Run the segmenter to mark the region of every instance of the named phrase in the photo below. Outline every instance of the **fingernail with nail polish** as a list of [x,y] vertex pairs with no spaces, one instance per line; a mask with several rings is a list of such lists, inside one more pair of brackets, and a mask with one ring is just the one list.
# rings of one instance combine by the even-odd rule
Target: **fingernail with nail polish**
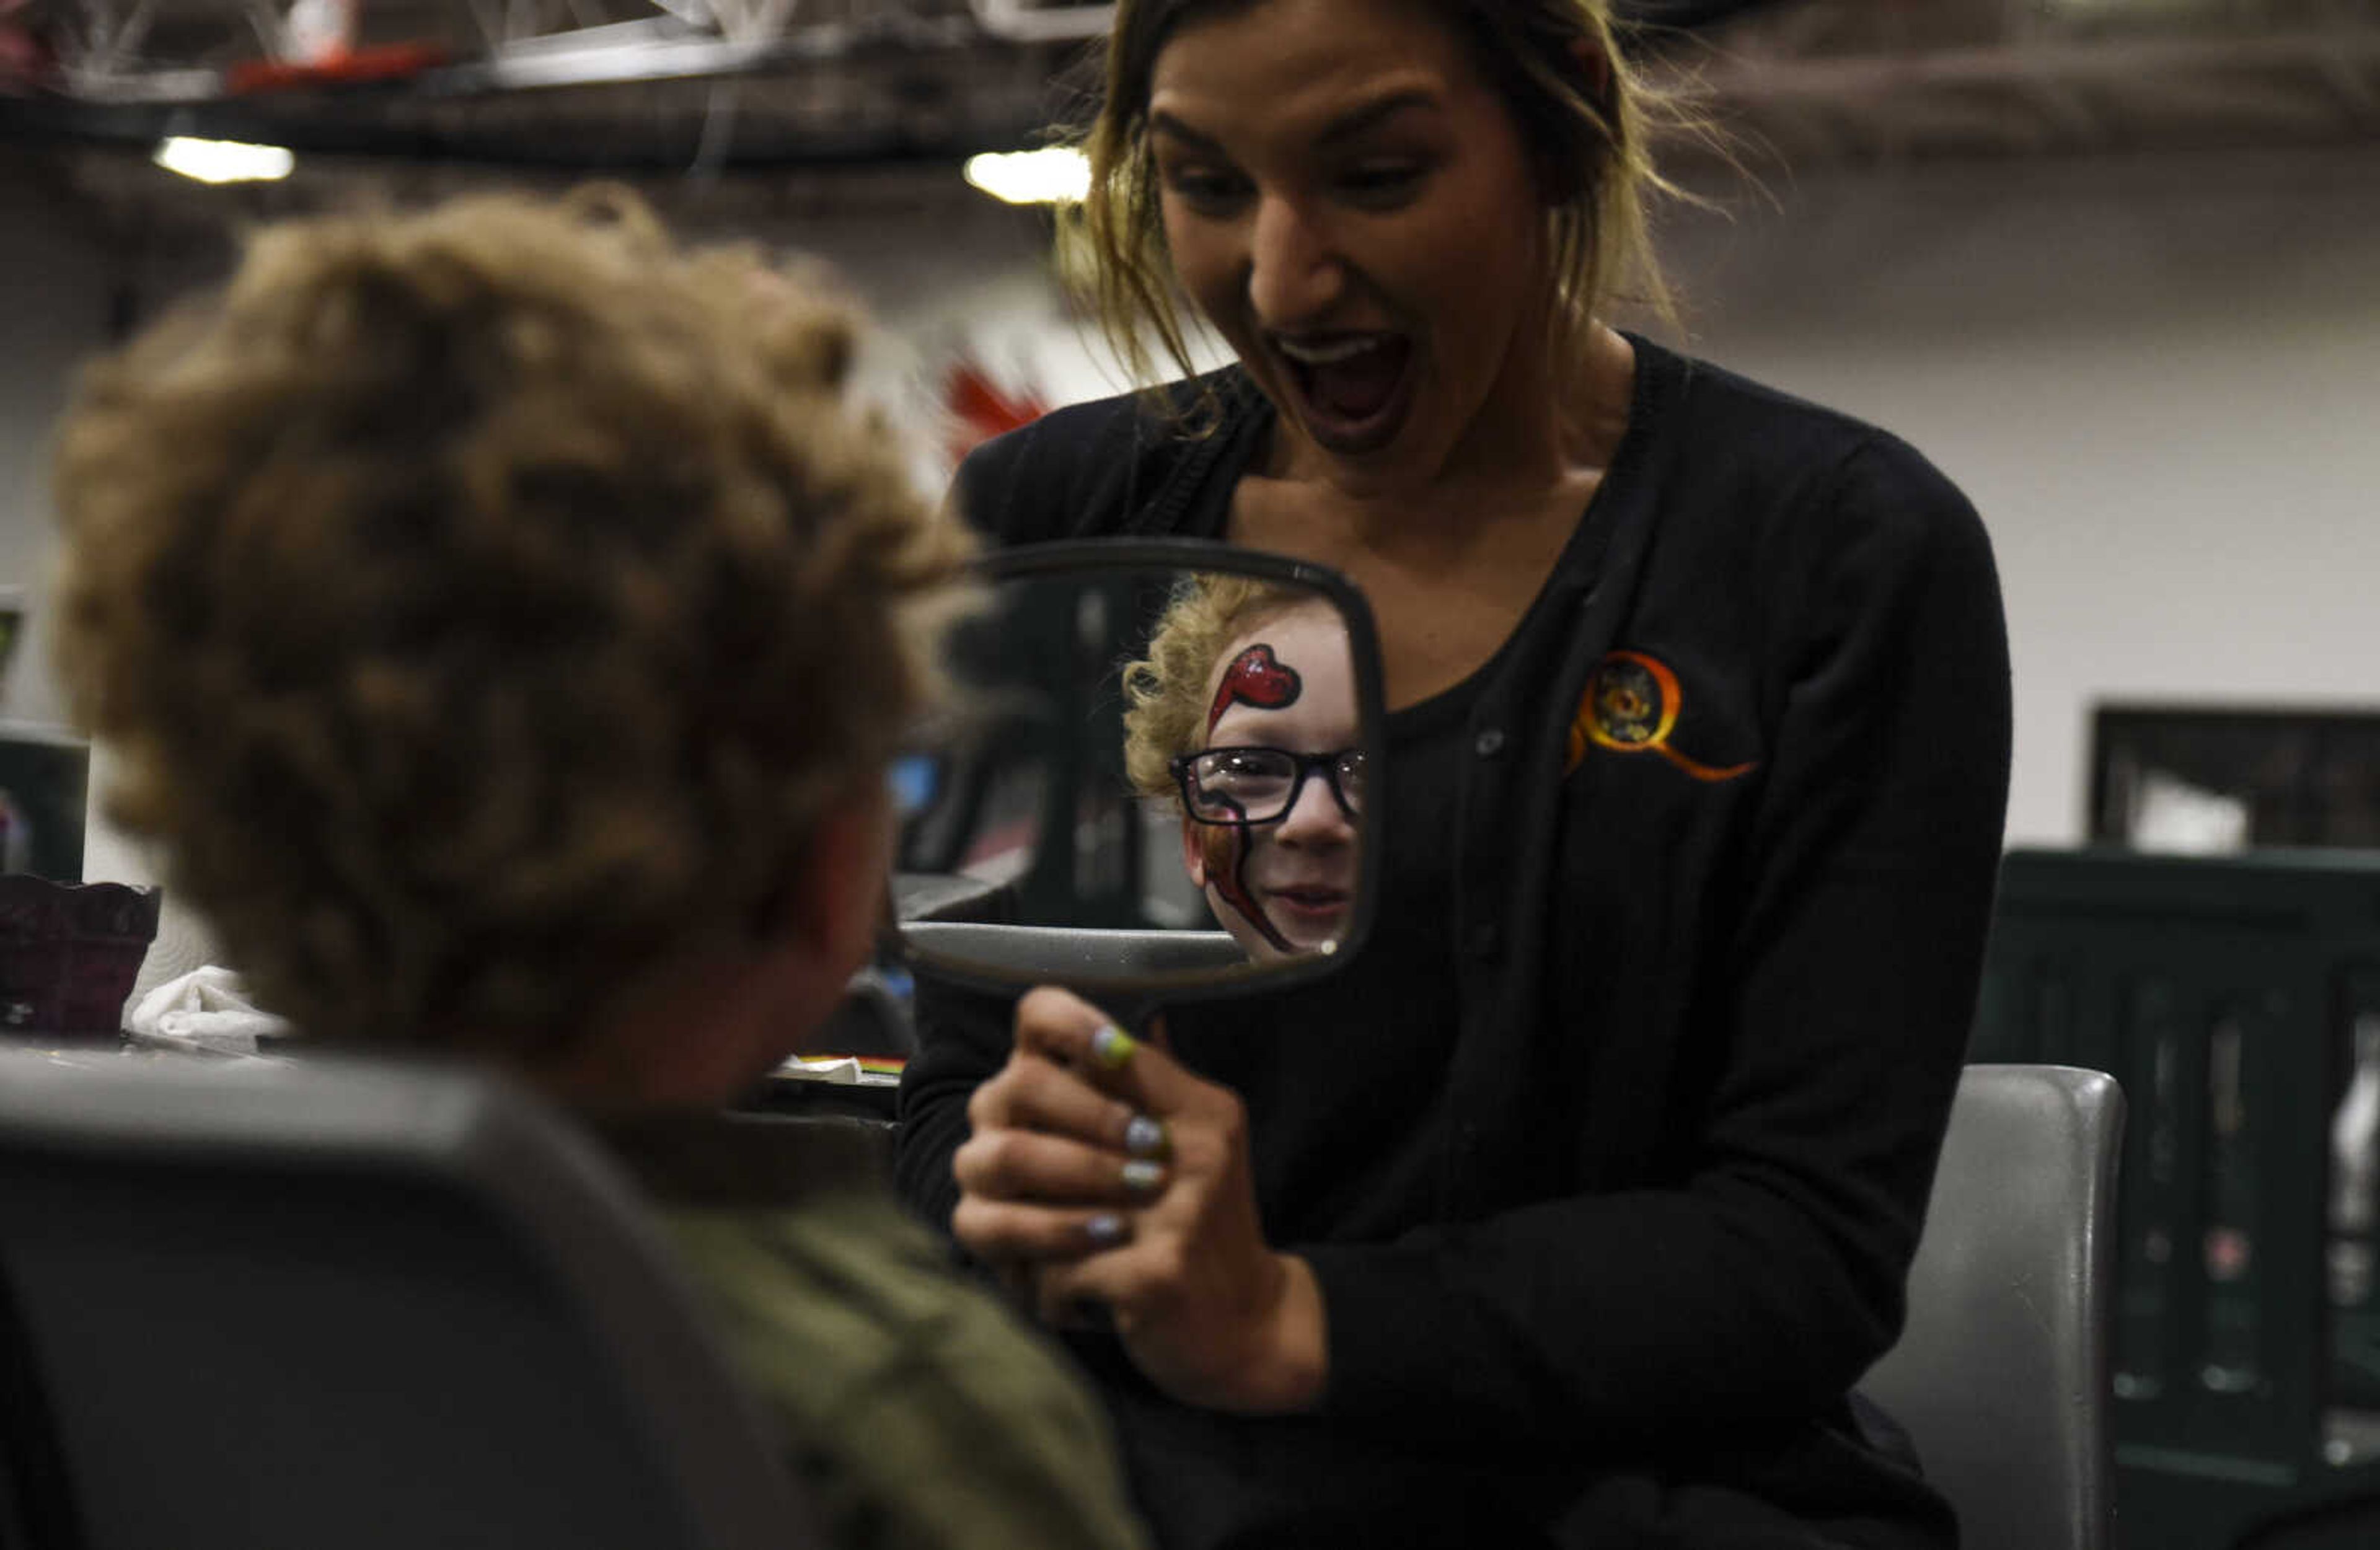
[[1136,1193],[1148,1193],[1156,1192],[1162,1184],[1165,1171],[1161,1164],[1153,1160],[1135,1159],[1123,1164],[1121,1171],[1123,1182],[1127,1189]]
[[1084,1235],[1094,1244],[1100,1247],[1110,1247],[1122,1242],[1126,1235],[1126,1225],[1123,1217],[1110,1213],[1102,1213],[1087,1219],[1084,1225]]
[[1128,1155],[1137,1157],[1162,1158],[1170,1154],[1170,1139],[1165,1123],[1149,1116],[1136,1114],[1131,1118],[1124,1132],[1123,1145]]
[[1111,1070],[1121,1068],[1132,1060],[1139,1048],[1138,1042],[1120,1028],[1111,1023],[1102,1026],[1092,1035],[1090,1044],[1092,1053],[1100,1064]]

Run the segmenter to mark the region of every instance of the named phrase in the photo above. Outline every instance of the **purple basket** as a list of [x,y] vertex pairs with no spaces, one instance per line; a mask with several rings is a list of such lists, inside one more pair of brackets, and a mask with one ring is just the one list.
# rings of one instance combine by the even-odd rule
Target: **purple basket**
[[0,1034],[110,1036],[119,1033],[124,1008],[158,927],[162,898],[159,890],[115,883],[62,883],[25,874],[0,875]]

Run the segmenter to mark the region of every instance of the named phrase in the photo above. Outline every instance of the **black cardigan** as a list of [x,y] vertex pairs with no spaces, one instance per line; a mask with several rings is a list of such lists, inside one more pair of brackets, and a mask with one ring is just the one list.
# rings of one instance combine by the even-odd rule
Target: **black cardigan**
[[[1383,1218],[1378,1203],[1297,1194],[1294,1163],[1268,1168],[1266,1135],[1302,1123],[1300,1086],[1262,1081],[1263,1051],[1230,1061],[1250,1103],[1268,1231],[1313,1263],[1327,1300],[1331,1366],[1322,1421],[1208,1423],[1243,1435],[1207,1489],[1305,1437],[1375,1438],[1390,1480],[1425,1459],[1492,1461],[1494,1479],[1532,1481],[1526,1516],[1572,1544],[1663,1524],[1691,1541],[1742,1532],[1777,1511],[1860,1544],[1944,1544],[1940,1505],[1876,1447],[1845,1394],[1900,1330],[1903,1287],[1973,1008],[2004,815],[2010,722],[2006,636],[1987,539],[1969,503],[1910,447],[1885,433],[1641,341],[1630,430],[1543,594],[1467,699],[1472,757],[1451,804],[1453,893],[1426,924],[1455,975],[1461,1022],[1430,1111],[1428,1190]],[[961,473],[961,506],[1001,542],[1121,532],[1220,534],[1232,487],[1269,425],[1269,409],[1235,370],[1214,376],[1220,424],[1193,440],[1129,398],[1065,408],[976,453]],[[912,1205],[947,1224],[966,1093],[1004,1058],[997,1021],[943,1017],[905,1080],[899,1178]],[[1190,1500],[1161,1457],[1136,1460],[1161,1538],[1226,1544],[1264,1513],[1216,1514]],[[1125,1441],[1163,1433],[1179,1454],[1186,1423],[1095,1346],[1087,1354],[1116,1387]],[[1283,1032],[1329,1011],[1331,982],[1284,1001]]]

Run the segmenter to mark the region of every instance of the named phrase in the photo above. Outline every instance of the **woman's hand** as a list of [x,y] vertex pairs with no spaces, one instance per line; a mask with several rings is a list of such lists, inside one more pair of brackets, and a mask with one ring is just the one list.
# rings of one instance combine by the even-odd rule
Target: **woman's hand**
[[1328,1371],[1324,1309],[1318,1285],[1305,1260],[1273,1252],[1264,1241],[1255,1200],[1244,1106],[1235,1093],[1195,1076],[1161,1047],[1132,1039],[1095,1008],[1068,992],[1040,987],[1018,1003],[1014,1052],[1003,1070],[977,1091],[968,1108],[973,1134],[953,1159],[962,1196],[952,1223],[959,1241],[1016,1285],[1028,1286],[1042,1317],[1054,1323],[1087,1301],[1107,1306],[1128,1354],[1152,1381],[1183,1402],[1256,1414],[1308,1409],[1319,1400]]

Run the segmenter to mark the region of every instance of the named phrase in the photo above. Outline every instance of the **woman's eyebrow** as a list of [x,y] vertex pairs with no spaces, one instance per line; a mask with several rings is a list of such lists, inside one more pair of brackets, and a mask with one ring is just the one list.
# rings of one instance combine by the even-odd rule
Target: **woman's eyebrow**
[[1423,88],[1410,87],[1390,91],[1373,101],[1344,112],[1332,119],[1316,137],[1317,144],[1329,144],[1353,138],[1406,111],[1437,106],[1437,95]]
[[[1439,105],[1436,94],[1422,87],[1409,87],[1390,91],[1375,100],[1342,112],[1329,121],[1315,137],[1315,144],[1325,146],[1354,138],[1402,113]],[[1158,110],[1149,115],[1150,130],[1183,142],[1191,149],[1219,154],[1225,149],[1214,137],[1199,131],[1168,112]]]
[[1149,119],[1151,131],[1183,141],[1193,149],[1220,153],[1222,148],[1215,139],[1189,127],[1169,113],[1160,110],[1152,113]]

